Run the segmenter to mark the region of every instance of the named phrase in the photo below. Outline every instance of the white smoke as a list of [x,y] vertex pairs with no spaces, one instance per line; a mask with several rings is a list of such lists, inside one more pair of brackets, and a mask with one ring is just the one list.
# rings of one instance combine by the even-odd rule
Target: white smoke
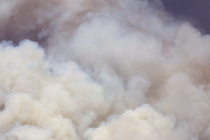
[[177,21],[164,12],[161,5],[158,1],[135,0],[119,0],[115,1],[105,0],[52,0],[34,0],[30,1],[24,0],[1,0],[0,6],[0,54],[0,139],[5,140],[124,140],[132,139],[137,140],[210,140],[210,96],[210,76],[209,72],[210,66],[210,36],[202,34],[187,22]]

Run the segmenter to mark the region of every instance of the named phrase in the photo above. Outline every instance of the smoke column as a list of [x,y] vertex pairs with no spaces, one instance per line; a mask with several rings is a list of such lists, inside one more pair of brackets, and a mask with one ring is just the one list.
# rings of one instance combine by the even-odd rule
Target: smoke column
[[210,35],[203,35],[186,21],[176,20],[164,11],[163,6],[160,1],[143,0],[27,0],[0,0],[0,116],[0,140],[7,140],[170,140],[210,140],[210,134],[210,49]]

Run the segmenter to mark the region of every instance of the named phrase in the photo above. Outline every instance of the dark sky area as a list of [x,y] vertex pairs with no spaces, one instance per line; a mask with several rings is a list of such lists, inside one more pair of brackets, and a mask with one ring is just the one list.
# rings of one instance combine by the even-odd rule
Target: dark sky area
[[163,4],[164,4],[165,8],[168,12],[172,14],[178,18],[186,18],[194,22],[191,22],[204,33],[210,33],[210,0],[162,0]]

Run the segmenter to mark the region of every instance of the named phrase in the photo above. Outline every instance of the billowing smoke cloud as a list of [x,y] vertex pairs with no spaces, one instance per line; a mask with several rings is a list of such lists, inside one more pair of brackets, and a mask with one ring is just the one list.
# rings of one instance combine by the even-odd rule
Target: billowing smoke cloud
[[156,1],[136,0],[118,0],[114,1],[108,0],[32,0],[1,0],[0,5],[0,83],[0,140],[129,140],[206,140],[210,139],[210,83],[210,37],[202,34],[186,22],[177,21],[165,13],[160,2]]

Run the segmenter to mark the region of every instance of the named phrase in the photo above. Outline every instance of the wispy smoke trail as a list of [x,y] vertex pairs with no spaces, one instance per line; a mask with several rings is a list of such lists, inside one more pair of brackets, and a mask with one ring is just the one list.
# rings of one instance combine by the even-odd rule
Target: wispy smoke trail
[[187,22],[177,21],[164,12],[161,3],[157,1],[135,0],[118,0],[114,1],[108,0],[52,0],[1,0],[0,6],[0,59],[0,140],[129,140],[206,140],[210,139],[209,115],[210,111],[210,72],[210,39],[209,35],[204,36]]

